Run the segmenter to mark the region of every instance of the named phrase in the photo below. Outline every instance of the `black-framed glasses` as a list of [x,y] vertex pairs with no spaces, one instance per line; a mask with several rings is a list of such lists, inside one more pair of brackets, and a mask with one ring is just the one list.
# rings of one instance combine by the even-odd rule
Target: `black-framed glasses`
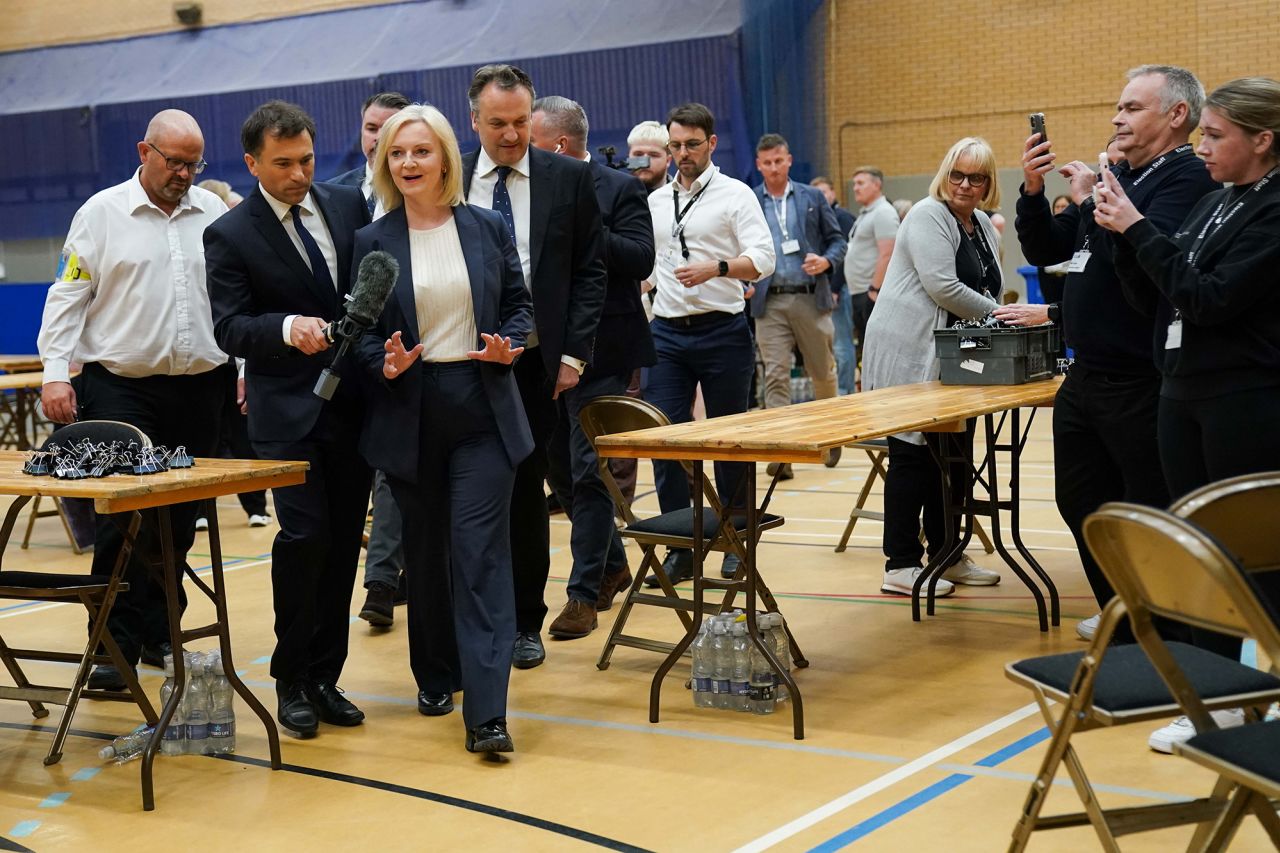
[[207,166],[207,162],[202,159],[194,162],[190,162],[168,156],[152,143],[147,140],[146,144],[159,154],[165,161],[166,168],[174,173],[181,172],[184,168],[188,169],[191,175],[198,175],[202,173]]
[[967,180],[972,188],[980,188],[985,186],[989,179],[989,175],[978,173],[965,173],[958,170],[950,170],[948,177],[950,183],[957,186]]
[[669,152],[674,155],[679,153],[682,149],[686,150],[690,153],[695,153],[708,141],[705,138],[700,140],[692,140],[685,142],[671,142],[665,147]]

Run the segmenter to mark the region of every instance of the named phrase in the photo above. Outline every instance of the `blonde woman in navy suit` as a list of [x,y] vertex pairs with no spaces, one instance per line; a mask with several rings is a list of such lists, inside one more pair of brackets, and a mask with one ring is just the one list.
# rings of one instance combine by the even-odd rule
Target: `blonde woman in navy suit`
[[361,450],[371,466],[384,471],[403,516],[409,615],[410,664],[417,682],[419,711],[432,717],[453,710],[452,692],[465,690],[466,747],[472,752],[508,752],[513,749],[505,718],[515,619],[508,521],[515,467],[532,451],[533,442],[511,368],[532,328],[532,303],[525,287],[517,251],[499,214],[464,204],[457,138],[445,117],[432,106],[411,105],[389,119],[381,130],[373,168],[373,184],[387,214],[356,233],[355,262],[378,248],[397,258],[400,274],[376,329],[361,342],[361,360],[374,384]]

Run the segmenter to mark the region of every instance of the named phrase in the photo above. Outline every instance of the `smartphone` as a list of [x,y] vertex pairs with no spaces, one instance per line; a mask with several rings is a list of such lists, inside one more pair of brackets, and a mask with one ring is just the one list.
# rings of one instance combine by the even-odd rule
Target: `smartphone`
[[1028,116],[1031,132],[1034,134],[1039,134],[1038,144],[1049,141],[1045,129],[1045,115],[1041,112],[1033,113]]

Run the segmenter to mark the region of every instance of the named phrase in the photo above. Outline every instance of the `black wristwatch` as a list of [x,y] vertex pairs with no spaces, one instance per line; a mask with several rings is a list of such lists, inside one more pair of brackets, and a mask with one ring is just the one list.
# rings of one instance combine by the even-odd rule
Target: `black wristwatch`
[[729,272],[729,263],[725,260],[720,260],[718,263],[718,275],[722,277],[728,276]]

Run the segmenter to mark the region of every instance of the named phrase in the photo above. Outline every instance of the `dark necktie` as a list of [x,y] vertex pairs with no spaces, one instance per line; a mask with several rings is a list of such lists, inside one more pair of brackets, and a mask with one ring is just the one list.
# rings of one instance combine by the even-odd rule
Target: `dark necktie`
[[297,233],[306,251],[315,280],[321,285],[333,291],[335,286],[325,258],[314,238],[303,224],[299,205],[293,205],[290,210]]
[[366,200],[367,209],[371,218],[374,216],[377,202],[375,195],[371,194]]
[[507,185],[507,179],[512,170],[510,166],[500,166],[496,169],[497,175],[497,181],[494,187],[492,201],[492,209],[502,215],[512,238],[513,243],[516,239],[516,230],[511,201]]

